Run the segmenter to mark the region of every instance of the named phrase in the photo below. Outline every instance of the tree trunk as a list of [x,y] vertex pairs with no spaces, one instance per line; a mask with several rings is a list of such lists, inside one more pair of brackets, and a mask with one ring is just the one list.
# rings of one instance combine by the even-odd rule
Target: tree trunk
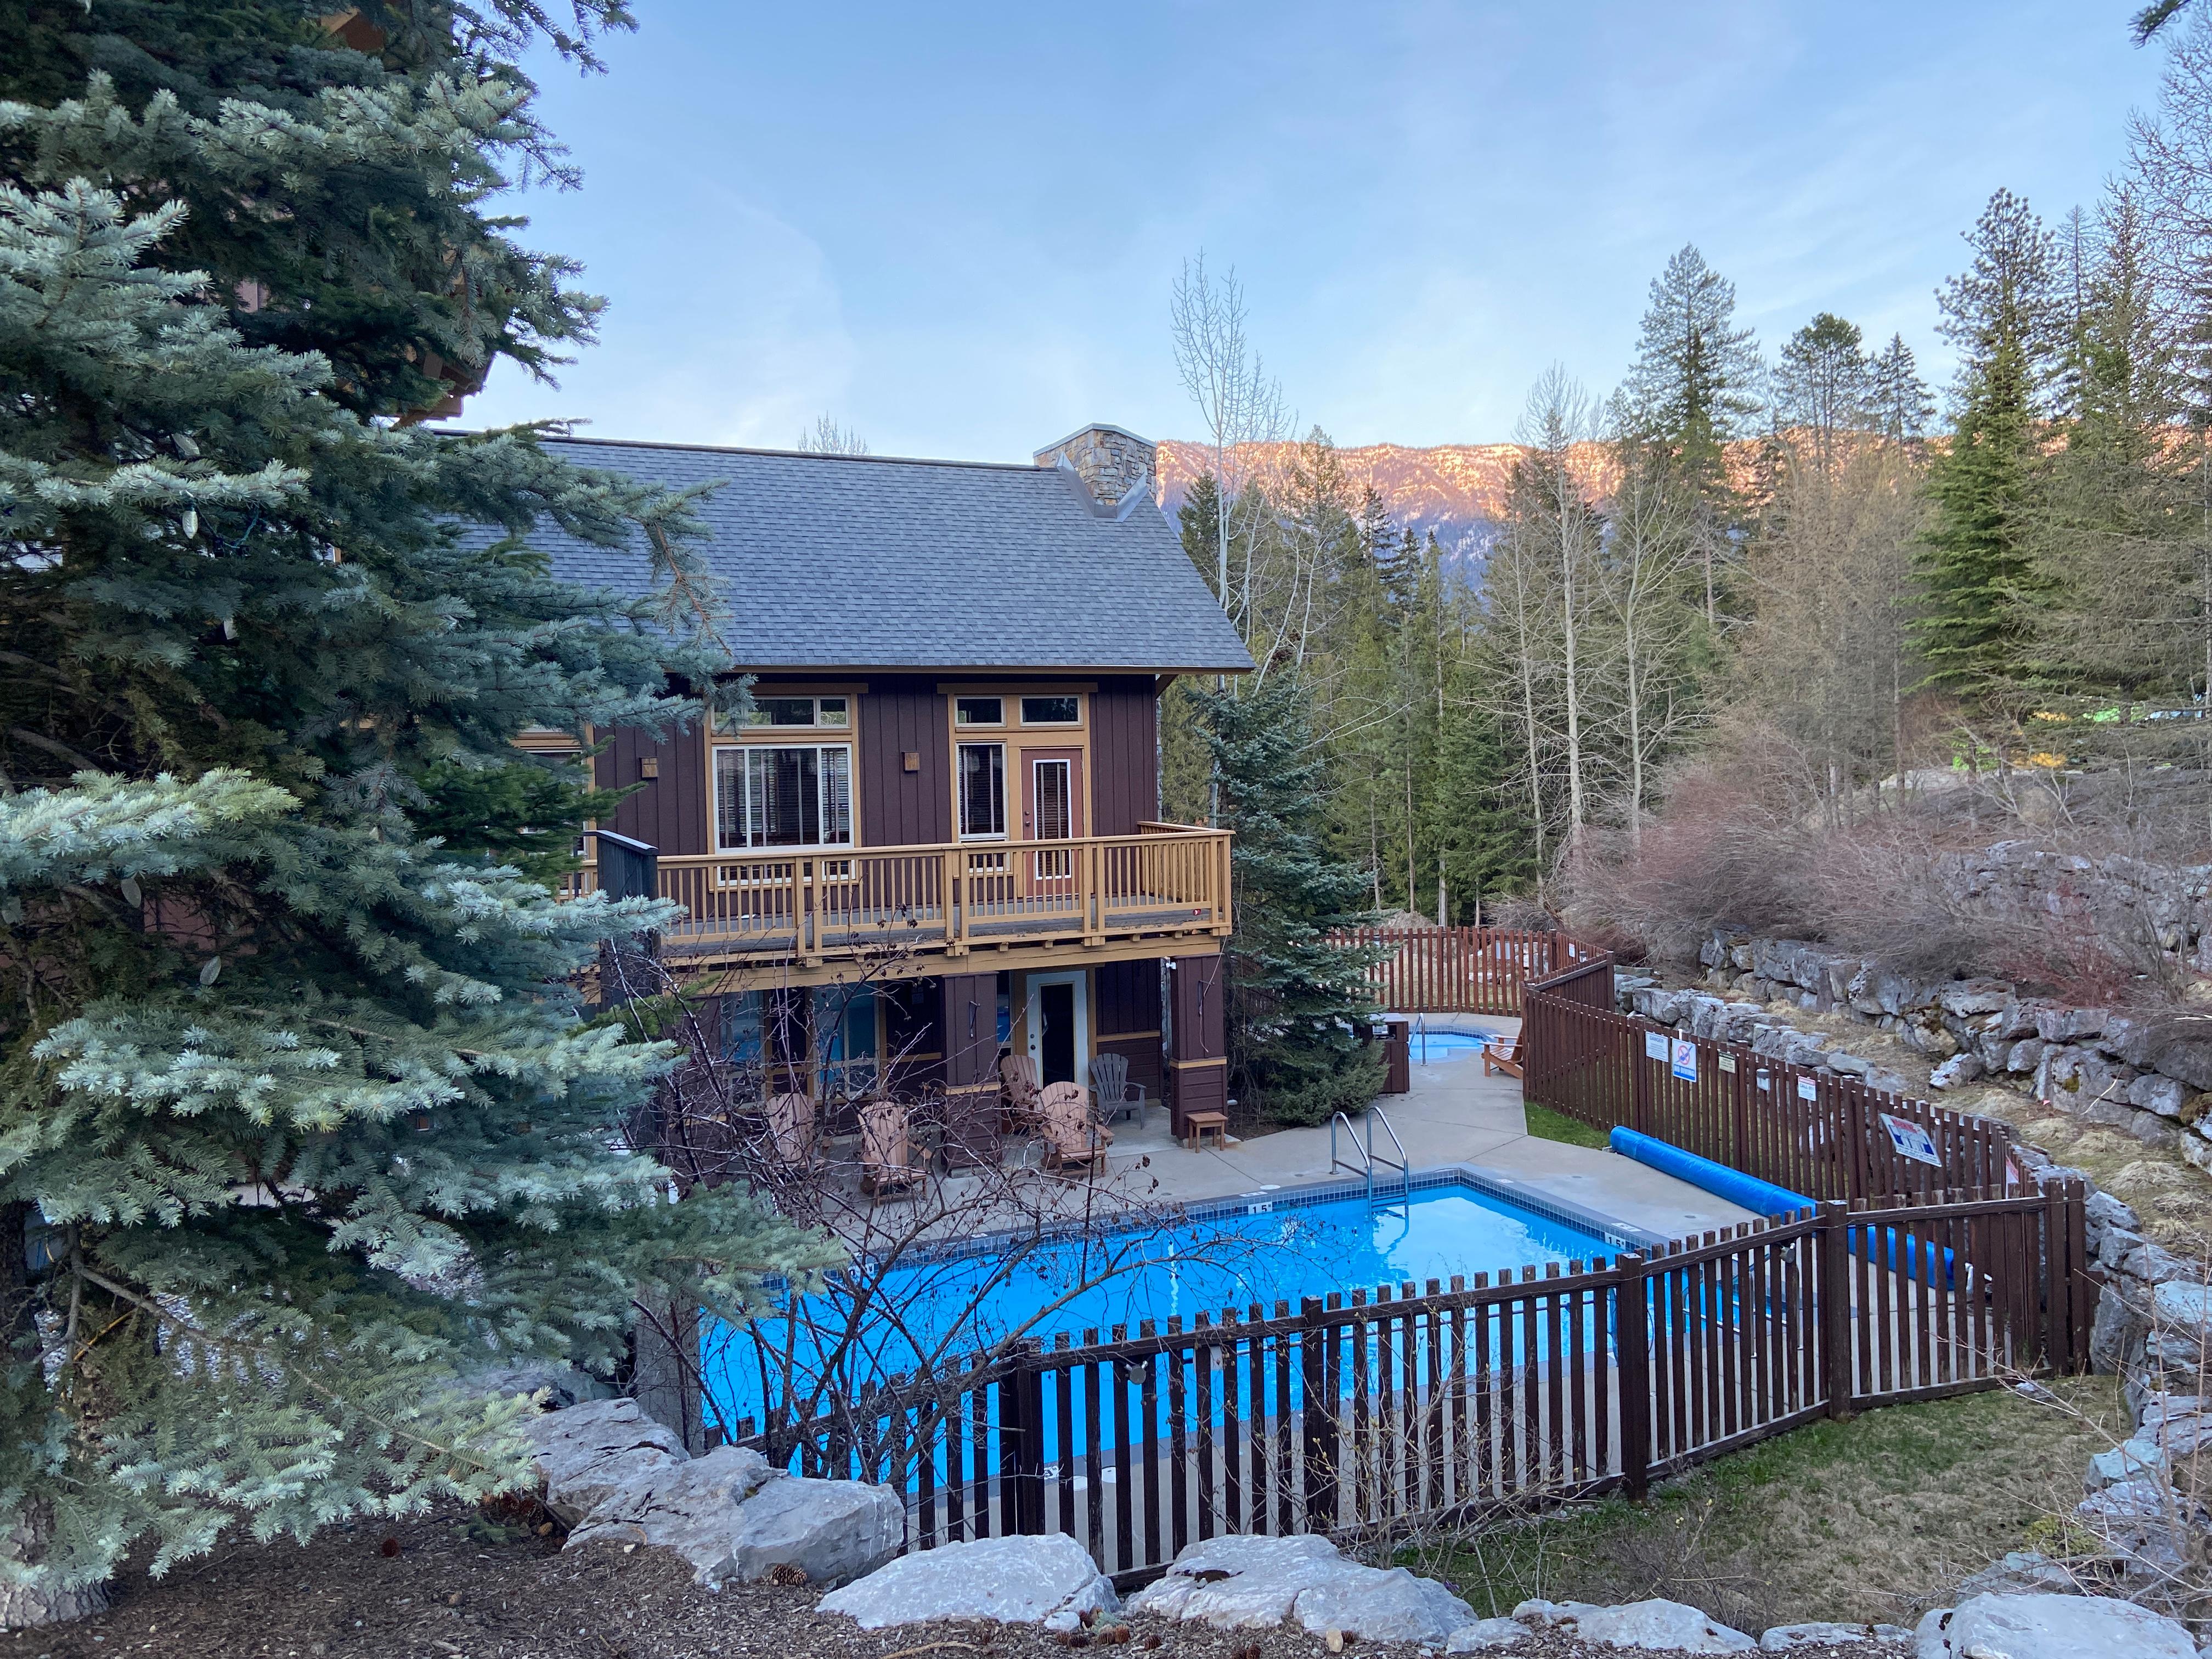
[[[0,1203],[0,1364],[27,1357],[25,1347],[36,1340],[35,1312],[24,1243],[32,1210],[27,1202]],[[69,1589],[24,1586],[0,1581],[0,1631],[23,1629],[74,1620],[107,1610],[106,1586],[97,1583]],[[51,1535],[52,1516],[43,1506],[36,1504],[0,1515],[0,1559],[33,1567],[43,1561]]]
[[[94,1584],[68,1589],[29,1587],[0,1582],[0,1631],[20,1630],[72,1620],[107,1611],[109,1601],[106,1585]],[[34,1565],[43,1558],[51,1530],[51,1519],[43,1510],[36,1508],[0,1518],[0,1559]]]

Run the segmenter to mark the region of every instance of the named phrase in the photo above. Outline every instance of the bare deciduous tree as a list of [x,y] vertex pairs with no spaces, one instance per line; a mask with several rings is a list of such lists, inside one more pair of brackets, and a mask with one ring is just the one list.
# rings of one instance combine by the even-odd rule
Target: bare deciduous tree
[[1290,425],[1280,387],[1247,337],[1249,310],[1243,288],[1233,268],[1217,280],[1208,270],[1202,252],[1186,261],[1171,290],[1170,330],[1178,374],[1200,414],[1220,505],[1217,519],[1217,592],[1232,619],[1243,625],[1249,608],[1249,591],[1240,594],[1231,582],[1231,549],[1240,514],[1249,514],[1253,447],[1280,440]]

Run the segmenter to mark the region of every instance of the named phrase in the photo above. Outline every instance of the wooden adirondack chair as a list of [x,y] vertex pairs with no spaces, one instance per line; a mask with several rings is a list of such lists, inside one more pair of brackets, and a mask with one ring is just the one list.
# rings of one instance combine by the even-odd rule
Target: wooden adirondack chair
[[862,1192],[878,1199],[889,1194],[910,1192],[927,1182],[928,1156],[912,1139],[910,1109],[890,1099],[878,1099],[863,1105],[860,1115]]
[[1045,1167],[1049,1170],[1080,1169],[1095,1173],[1113,1139],[1111,1130],[1092,1121],[1085,1091],[1073,1083],[1059,1083],[1045,1086],[1040,1094],[1036,1117],[1045,1142]]
[[1097,1121],[1109,1125],[1115,1118],[1135,1115],[1140,1129],[1146,1126],[1149,1102],[1144,1085],[1127,1081],[1128,1062],[1125,1055],[1104,1052],[1093,1058],[1090,1068],[1094,1089]]
[[1500,1033],[1486,1038],[1481,1051],[1485,1075],[1490,1075],[1498,1071],[1518,1079],[1523,1076],[1523,1038],[1518,1031],[1510,1036]]
[[766,1115],[778,1158],[783,1162],[803,1168],[811,1168],[819,1162],[816,1106],[811,1097],[801,1092],[787,1092],[770,1097],[766,1104]]
[[1002,1083],[1002,1103],[1012,1129],[1018,1133],[1034,1125],[1038,1109],[1040,1086],[1036,1065],[1024,1054],[1010,1054],[1002,1057],[1000,1063]]

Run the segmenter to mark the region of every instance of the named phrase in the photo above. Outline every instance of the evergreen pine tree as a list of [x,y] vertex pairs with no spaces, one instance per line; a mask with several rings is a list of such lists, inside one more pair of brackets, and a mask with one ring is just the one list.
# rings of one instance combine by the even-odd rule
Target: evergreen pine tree
[[630,27],[623,0],[576,0],[573,30],[551,28],[536,0],[420,6],[381,0],[352,9],[287,0],[228,0],[221,6],[122,0],[61,5],[0,0],[0,98],[42,110],[38,120],[0,120],[0,173],[47,185],[82,175],[112,189],[131,217],[180,202],[186,210],[144,254],[149,269],[210,276],[201,303],[219,307],[246,343],[322,355],[331,372],[318,394],[362,413],[422,415],[477,387],[496,357],[543,374],[567,345],[589,338],[601,302],[568,287],[574,264],[521,248],[482,202],[510,176],[573,183],[558,146],[534,118],[529,82],[510,61],[538,36],[590,67],[598,32]]
[[1915,356],[1899,334],[1893,334],[1891,342],[1868,361],[1868,404],[1875,424],[1890,441],[1900,442],[1922,437],[1936,410],[1925,384],[1917,374]]
[[1862,349],[1862,332],[1856,325],[1824,311],[1784,343],[1775,379],[1775,422],[1778,428],[1802,429],[1812,435],[1817,453],[1825,465],[1832,456],[1838,434],[1856,429],[1867,421],[1871,399],[1870,365]]
[[1371,1012],[1368,951],[1330,945],[1328,930],[1363,921],[1366,874],[1327,850],[1323,761],[1309,715],[1307,690],[1286,665],[1277,664],[1242,697],[1196,690],[1207,742],[1221,781],[1224,826],[1237,832],[1231,862],[1237,925],[1231,946],[1228,1046],[1233,1090],[1265,1120],[1285,1123],[1325,1123],[1334,1111],[1361,1109],[1381,1084],[1380,1050],[1361,1041],[1359,1025]]
[[1728,492],[1724,452],[1727,442],[1747,432],[1759,407],[1760,363],[1753,331],[1735,323],[1734,286],[1711,268],[1695,246],[1686,246],[1672,257],[1662,275],[1653,282],[1639,336],[1637,356],[1625,387],[1637,430],[1663,446],[1695,493],[1717,503]]
[[1960,350],[1951,442],[1930,462],[1928,487],[1935,511],[1916,569],[1920,608],[1915,628],[1929,684],[1980,701],[1998,696],[2025,676],[2033,568],[2027,541],[2057,343],[2052,239],[2023,200],[2000,189],[1966,240],[1976,255],[1968,271],[1947,282],[1941,294],[1944,331]]
[[1480,687],[1462,683],[1455,680],[1452,717],[1443,726],[1439,747],[1436,789],[1441,854],[1449,885],[1462,915],[1475,915],[1491,896],[1524,890],[1538,874],[1533,828],[1504,721],[1480,699]]
[[[83,27],[203,30],[199,70],[238,60],[253,70],[212,115],[157,91],[135,107],[99,73],[67,98],[0,105],[9,178],[0,191],[0,912],[15,971],[0,1028],[0,1626],[80,1610],[132,1540],[153,1534],[157,1569],[206,1549],[233,1516],[264,1537],[512,1487],[526,1468],[513,1428],[529,1400],[463,1387],[471,1371],[549,1358],[610,1373],[641,1288],[740,1319],[762,1295],[758,1274],[821,1266],[822,1250],[734,1191],[675,1193],[652,1158],[617,1150],[673,1054],[586,1019],[573,983],[600,951],[665,915],[646,901],[568,902],[483,854],[555,856],[574,823],[518,845],[505,815],[574,812],[593,799],[580,776],[549,763],[550,785],[428,797],[453,770],[511,781],[525,728],[666,727],[699,711],[666,690],[725,665],[686,544],[686,502],[551,462],[526,433],[455,439],[404,422],[449,388],[428,356],[532,362],[586,312],[480,208],[499,160],[532,143],[525,89],[476,76],[461,46],[413,36],[352,66],[291,8],[98,6]],[[674,599],[626,605],[551,580],[527,533],[546,519],[656,562]],[[344,254],[372,199],[424,205],[380,256]],[[120,63],[136,43],[109,33],[85,45],[65,7],[42,15],[88,62]],[[173,245],[226,201],[256,204],[269,226],[198,226],[194,275]],[[252,93],[267,64],[330,83]],[[471,856],[424,838],[441,809]],[[220,179],[198,207],[163,194]],[[343,325],[335,349],[295,350]]]
[[1633,365],[1619,397],[1619,426],[1665,459],[1671,487],[1692,506],[1703,604],[1709,626],[1720,623],[1727,569],[1741,540],[1742,511],[1729,473],[1727,446],[1748,432],[1759,408],[1762,368],[1753,331],[1735,323],[1734,287],[1708,265],[1695,246],[1685,246],[1652,283]]
[[2062,438],[2045,460],[2029,538],[2039,601],[2031,615],[2036,672],[2056,687],[2085,695],[2101,707],[2118,696],[2124,725],[2143,697],[2186,697],[2206,669],[2205,562],[2212,555],[2199,535],[2195,501],[2203,449],[2175,442],[2187,394],[2170,321],[2155,293],[2148,228],[2134,191],[2122,185],[2109,193],[2084,256],[2080,290],[2063,349],[2065,399],[2057,416]]

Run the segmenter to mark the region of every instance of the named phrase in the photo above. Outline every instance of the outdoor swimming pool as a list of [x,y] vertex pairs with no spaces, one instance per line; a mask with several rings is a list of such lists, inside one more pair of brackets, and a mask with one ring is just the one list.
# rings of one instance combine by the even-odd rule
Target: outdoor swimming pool
[[1486,1040],[1482,1036],[1453,1030],[1429,1031],[1416,1030],[1408,1036],[1412,1062],[1418,1065],[1470,1058],[1479,1054]]
[[1361,1191],[1313,1200],[1298,1194],[1256,1194],[1155,1229],[1066,1238],[1008,1253],[980,1249],[945,1255],[883,1274],[872,1307],[855,1306],[866,1283],[854,1278],[800,1304],[796,1331],[781,1317],[710,1332],[702,1353],[713,1416],[758,1419],[771,1391],[762,1358],[789,1351],[795,1376],[838,1375],[841,1387],[856,1389],[927,1361],[933,1368],[989,1348],[1018,1330],[1050,1346],[1054,1335],[1110,1337],[1117,1326],[1133,1333],[1144,1322],[1236,1312],[1336,1292],[1510,1271],[1528,1266],[1612,1256],[1624,1243],[1457,1180],[1432,1180],[1404,1199],[1370,1206]]

